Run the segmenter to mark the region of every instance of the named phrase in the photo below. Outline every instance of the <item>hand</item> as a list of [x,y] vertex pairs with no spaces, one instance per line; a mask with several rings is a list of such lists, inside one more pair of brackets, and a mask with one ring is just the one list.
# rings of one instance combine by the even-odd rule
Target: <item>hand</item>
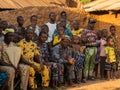
[[38,71],[38,68],[33,64],[30,66],[33,67],[35,71]]

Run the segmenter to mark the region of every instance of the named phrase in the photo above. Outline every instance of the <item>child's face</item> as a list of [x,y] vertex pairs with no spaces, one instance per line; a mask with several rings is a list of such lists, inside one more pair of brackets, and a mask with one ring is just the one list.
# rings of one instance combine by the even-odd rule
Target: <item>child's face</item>
[[42,27],[41,29],[41,33],[42,31],[48,33],[49,29],[48,31],[48,27]]
[[115,35],[116,34],[116,30],[113,26],[110,31],[112,35]]
[[74,36],[73,42],[76,44],[77,44],[81,41],[79,41],[79,37]]
[[61,35],[65,34],[64,33],[64,28],[59,26],[58,29],[58,33]]
[[48,36],[47,34],[41,34],[43,35],[39,36],[39,39],[43,42],[45,42],[47,40]]
[[108,33],[109,32],[105,31],[103,33],[103,37],[107,37]]
[[79,28],[79,22],[77,21],[73,21],[73,26],[75,30],[78,30]]
[[114,40],[112,39],[109,40],[109,45],[112,46],[114,45]]

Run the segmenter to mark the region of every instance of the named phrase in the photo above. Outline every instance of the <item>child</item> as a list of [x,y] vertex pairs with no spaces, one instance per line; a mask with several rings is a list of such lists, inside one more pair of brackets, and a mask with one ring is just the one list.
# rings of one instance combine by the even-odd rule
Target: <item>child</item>
[[99,66],[100,58],[100,44],[102,32],[103,31],[99,30],[97,32],[97,41],[96,39],[97,45],[97,53],[96,58],[94,63],[95,65],[94,70],[95,76],[97,79],[99,72],[99,68],[100,70]]
[[105,65],[105,61],[106,59],[105,48],[107,43],[106,40],[107,34],[107,30],[105,29],[103,29],[101,33],[102,33],[101,41],[99,42],[101,42],[100,45],[100,71],[101,79],[105,78],[104,77],[105,72],[104,74],[105,71],[104,69]]
[[49,30],[48,26],[44,24],[44,25],[41,26],[41,32],[46,32],[48,35]]
[[64,28],[61,24],[57,24],[57,26],[58,34],[54,35],[53,38],[53,43],[52,41],[53,46],[54,46],[60,43],[62,39],[62,37],[63,39],[65,35],[64,34]]
[[105,49],[105,53],[107,57],[106,60],[105,70],[107,71],[107,79],[110,80],[108,79],[113,78],[116,72],[116,59],[115,52],[113,47],[114,43],[114,41],[112,37],[108,37],[107,39],[107,43],[108,45]]
[[78,20],[74,20],[73,23],[73,28],[75,29],[72,30],[72,34],[77,36],[81,37],[82,29],[79,28],[79,21]]
[[81,81],[82,76],[82,72],[83,66],[84,56],[80,51],[80,40],[78,36],[73,36],[73,44],[72,45],[74,52],[75,66],[74,65],[75,77],[75,83],[78,83],[78,85]]

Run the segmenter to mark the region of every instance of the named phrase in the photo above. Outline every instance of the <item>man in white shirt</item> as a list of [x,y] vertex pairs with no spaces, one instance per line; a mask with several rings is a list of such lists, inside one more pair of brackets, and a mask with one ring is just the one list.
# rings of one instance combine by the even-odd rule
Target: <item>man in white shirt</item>
[[48,26],[49,30],[48,34],[49,36],[47,41],[45,42],[51,42],[52,40],[52,36],[56,28],[56,22],[55,24],[56,18],[55,12],[51,12],[49,15],[49,17],[50,21],[47,23],[45,24]]
[[37,24],[37,16],[36,15],[32,15],[30,19],[31,24],[32,28],[34,28],[35,31],[33,32],[38,36],[39,36],[40,30],[39,26]]

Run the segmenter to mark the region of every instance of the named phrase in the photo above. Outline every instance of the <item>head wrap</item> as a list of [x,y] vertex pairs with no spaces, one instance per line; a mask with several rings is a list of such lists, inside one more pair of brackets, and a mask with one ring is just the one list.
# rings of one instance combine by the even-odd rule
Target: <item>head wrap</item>
[[15,31],[15,30],[11,28],[8,28],[4,30],[3,33],[5,35],[8,33],[14,33]]
[[62,40],[67,40],[71,41],[70,37],[67,35],[66,34]]

